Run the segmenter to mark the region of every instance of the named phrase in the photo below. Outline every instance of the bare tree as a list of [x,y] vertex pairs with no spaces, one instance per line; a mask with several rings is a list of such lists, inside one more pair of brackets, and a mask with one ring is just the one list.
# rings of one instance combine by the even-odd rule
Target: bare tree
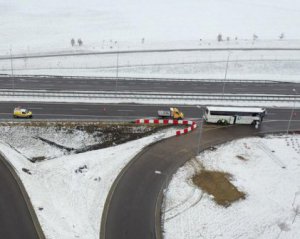
[[282,40],[285,38],[284,32],[283,34],[282,32],[279,36],[279,39]]
[[217,37],[218,42],[219,42],[223,41],[222,36],[222,34],[220,32]]
[[73,47],[75,45],[75,41],[73,37],[71,40],[71,46]]
[[79,46],[82,46],[83,44],[83,42],[80,37],[77,41]]

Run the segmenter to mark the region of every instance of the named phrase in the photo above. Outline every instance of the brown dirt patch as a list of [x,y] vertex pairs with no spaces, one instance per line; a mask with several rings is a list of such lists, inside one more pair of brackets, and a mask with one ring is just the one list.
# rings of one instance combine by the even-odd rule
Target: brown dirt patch
[[244,193],[240,191],[229,181],[230,177],[229,173],[214,171],[203,170],[198,173],[199,174],[194,175],[192,179],[194,184],[209,194],[213,196],[216,203],[225,207],[229,206],[234,202],[241,199],[245,199],[245,193]]

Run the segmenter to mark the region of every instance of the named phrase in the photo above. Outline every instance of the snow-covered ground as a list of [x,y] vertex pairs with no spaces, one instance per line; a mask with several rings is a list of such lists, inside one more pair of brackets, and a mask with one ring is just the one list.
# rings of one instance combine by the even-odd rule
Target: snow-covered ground
[[[249,138],[236,141],[220,146],[214,151],[207,151],[199,155],[196,160],[190,161],[175,174],[166,193],[164,221],[165,238],[169,239],[230,238],[262,238],[266,239],[281,238],[300,238],[300,136],[296,135],[270,136],[263,138]],[[214,202],[212,197],[193,185],[191,177],[201,169],[202,165],[207,169],[225,172],[232,175],[231,181],[238,189],[246,194],[246,199],[238,201],[226,208],[218,205]],[[241,160],[236,156],[241,156],[246,160]]]
[[[14,59],[12,63],[13,67],[13,73],[20,75],[61,75],[78,76],[143,77],[157,77],[176,78],[199,79],[224,79],[227,67],[226,79],[267,80],[290,81],[300,82],[300,51],[295,51],[208,51],[178,52],[135,53],[121,54],[98,55],[78,56],[66,56],[46,58],[34,58]],[[0,60],[0,73],[5,74],[11,74],[11,60]],[[289,46],[289,40],[285,43]],[[244,43],[239,43],[242,47]]]
[[[270,47],[299,48],[300,44],[299,18],[300,2],[296,0],[212,0],[166,1],[124,0],[78,0],[66,1],[56,0],[48,1],[44,0],[10,1],[0,0],[0,57],[21,54],[71,53],[105,51],[182,48]],[[236,176],[235,184],[247,193],[247,199],[237,203],[226,209],[216,206],[211,199],[181,179],[188,179],[193,172],[192,167],[179,171],[177,181],[172,182],[168,194],[167,207],[175,209],[167,212],[165,225],[168,238],[209,238],[213,235],[220,238],[253,237],[273,238],[279,235],[288,238],[300,237],[298,217],[293,221],[296,208],[299,204],[299,154],[299,138],[274,138],[267,139],[251,139],[234,142],[224,151],[220,148],[216,157],[202,162],[206,167],[218,168],[229,171]],[[31,197],[39,219],[48,238],[98,238],[102,211],[108,190],[116,176],[131,158],[146,145],[169,135],[169,131],[155,134],[146,138],[105,149],[74,155],[62,156],[61,152],[49,150],[39,144],[34,156],[29,149],[27,157],[36,156],[43,151],[48,158],[54,157],[58,158],[33,165],[13,148],[26,155],[27,148],[20,145],[18,140],[11,138],[17,145],[2,143],[0,149],[15,167]],[[217,52],[184,52],[102,55],[61,57],[34,59],[0,60],[0,74],[11,74],[13,69],[13,74],[42,74],[96,76],[117,76],[195,78],[211,78],[224,79],[227,67],[227,79],[252,79],[294,81],[299,82],[300,66],[300,58],[299,51],[215,51]],[[92,143],[94,139],[80,132],[69,146],[79,147],[82,141]],[[234,158],[237,153],[243,153],[250,159],[246,162],[239,162]],[[83,40],[83,46],[70,46],[71,38]],[[219,33],[231,40],[218,43],[216,39]],[[172,193],[172,184],[181,184],[182,194],[177,194],[176,187]],[[270,156],[269,148],[275,148],[276,157]],[[289,147],[279,147],[283,141],[289,143]],[[281,33],[285,34],[284,40],[277,40]],[[258,40],[252,41],[253,34],[258,35]],[[210,154],[206,153],[199,160],[206,159]],[[177,206],[176,200],[187,202]],[[192,193],[188,201],[185,193]],[[193,203],[202,195],[200,203]],[[221,154],[228,159],[222,162]],[[31,174],[24,172],[22,168],[28,169]],[[44,132],[46,138],[52,132]],[[280,168],[280,164],[286,165],[285,169]],[[268,194],[261,194],[264,189]],[[194,205],[192,211],[189,205]]]
[[29,0],[25,1],[13,0],[8,1],[0,0],[0,30],[1,34],[0,49],[7,50],[11,47],[15,49],[28,49],[63,48],[70,45],[71,38],[77,39],[81,38],[84,44],[97,43],[102,46],[111,41],[140,42],[143,37],[146,43],[150,41],[171,42],[182,40],[217,39],[217,34],[222,33],[224,38],[252,39],[253,34],[258,35],[259,39],[277,39],[281,33],[285,33],[287,39],[300,39],[299,25],[300,21],[299,17],[300,3],[296,0],[245,0],[215,0],[211,1],[205,0],[191,0],[187,1],[171,0],[162,1],[158,0],[147,1],[143,0],[118,0],[114,1],[106,0],[78,0],[66,1],[54,0],[50,1],[42,0]]
[[7,144],[19,152],[21,152],[24,157],[31,159],[37,157],[43,157],[46,159],[57,157],[73,153],[68,151],[57,147],[44,142],[39,137],[50,141],[67,148],[79,149],[84,147],[98,143],[101,143],[102,137],[96,134],[90,134],[83,130],[72,129],[57,127],[50,127],[18,126],[0,126],[0,138]]
[[[174,135],[174,129],[168,129],[140,139],[109,148],[73,155],[64,156],[34,164],[22,156],[31,146],[31,151],[35,149],[39,151],[48,149],[33,146],[31,141],[27,141],[23,140],[23,147],[20,147],[20,153],[1,140],[0,146],[0,150],[8,159],[13,166],[20,177],[30,197],[37,215],[47,239],[66,239],[83,238],[94,239],[99,238],[101,217],[105,201],[109,190],[113,182],[122,169],[142,148],[155,141]],[[75,133],[73,139],[74,143],[82,140],[82,136]],[[56,156],[55,151],[52,156]]]
[[34,161],[34,159],[47,160],[66,155],[69,155],[92,150],[91,148],[97,149],[107,147],[112,144],[115,144],[116,137],[119,142],[127,142],[129,134],[136,135],[136,137],[149,133],[153,128],[142,125],[137,126],[121,125],[108,125],[101,127],[91,124],[83,123],[79,126],[74,123],[75,122],[69,123],[53,124],[45,122],[26,124],[15,125],[9,123],[0,126],[0,137],[3,142],[7,144],[28,159]]
[[[249,1],[243,0],[213,0],[165,1],[117,0],[113,2],[108,0],[89,0],[59,1],[31,0],[24,2],[16,0],[7,1],[1,0],[0,5],[0,30],[2,34],[0,41],[0,56],[10,57],[10,48],[13,55],[26,55],[52,53],[71,53],[109,51],[183,48],[245,48],[267,47],[300,48],[299,16],[300,6],[299,1],[293,0],[256,0]],[[19,59],[13,60],[14,74],[42,74],[65,75],[98,76],[124,76],[147,77],[204,78],[224,79],[227,58],[229,53],[225,51],[209,52],[180,52],[124,54],[59,57],[36,59]],[[300,58],[299,51],[272,52],[258,51],[250,52],[236,51],[230,54],[227,78],[293,81],[299,81]],[[0,60],[0,74],[10,74],[11,68],[11,60]],[[83,45],[71,47],[71,38],[83,40]],[[223,36],[224,42],[217,42],[217,36],[220,32]],[[259,37],[256,41],[251,40],[254,33]],[[283,39],[279,40],[280,33],[285,33]]]

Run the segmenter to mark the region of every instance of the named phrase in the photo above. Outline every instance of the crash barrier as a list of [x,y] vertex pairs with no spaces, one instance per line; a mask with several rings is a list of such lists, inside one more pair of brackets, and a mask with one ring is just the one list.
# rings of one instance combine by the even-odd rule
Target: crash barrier
[[[14,78],[38,79],[42,78],[55,79],[68,79],[91,80],[108,80],[117,81],[115,80],[122,81],[135,81],[139,80],[144,81],[173,81],[196,82],[209,82],[224,83],[224,79],[212,78],[204,78],[206,79],[198,78],[180,78],[172,77],[174,78],[160,77],[118,77],[110,76],[112,77],[90,76],[75,76],[53,75],[22,75],[18,74],[18,75],[14,74]],[[226,83],[232,82],[241,83],[248,83],[267,84],[282,83],[281,81],[268,79],[266,80],[244,79],[235,79],[227,78]],[[9,74],[0,74],[0,77],[11,77],[11,75]]]
[[178,136],[184,134],[185,134],[195,129],[197,126],[196,122],[188,120],[181,120],[163,119],[138,119],[134,122],[137,124],[164,124],[181,125],[190,125],[190,126],[184,129],[178,130],[176,131],[176,135]]
[[139,102],[153,100],[153,101],[162,100],[168,100],[177,101],[184,100],[185,102],[189,101],[195,103],[195,102],[208,100],[213,101],[235,101],[268,102],[275,102],[300,103],[300,95],[290,95],[258,94],[232,94],[198,93],[185,93],[153,92],[139,92],[117,91],[112,92],[106,91],[77,91],[37,90],[24,90],[0,89],[0,97],[11,97],[10,99],[14,98],[18,100],[25,100],[21,97],[30,97],[29,101],[42,101],[42,98],[47,98],[47,101],[53,100],[66,102],[80,99],[81,100],[86,100],[90,102],[94,101],[98,102],[100,100],[114,100],[118,99],[124,102],[131,102],[138,99]]

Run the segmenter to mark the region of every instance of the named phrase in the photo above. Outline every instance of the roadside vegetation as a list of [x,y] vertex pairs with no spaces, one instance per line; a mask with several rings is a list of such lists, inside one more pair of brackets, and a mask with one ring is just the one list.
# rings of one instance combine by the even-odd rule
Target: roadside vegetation
[[149,125],[137,125],[133,123],[126,122],[122,123],[96,122],[82,122],[36,122],[0,123],[0,135],[1,141],[7,144],[19,152],[29,160],[33,162],[41,161],[65,155],[75,154],[109,147],[117,145],[144,137],[156,132],[169,126]]

